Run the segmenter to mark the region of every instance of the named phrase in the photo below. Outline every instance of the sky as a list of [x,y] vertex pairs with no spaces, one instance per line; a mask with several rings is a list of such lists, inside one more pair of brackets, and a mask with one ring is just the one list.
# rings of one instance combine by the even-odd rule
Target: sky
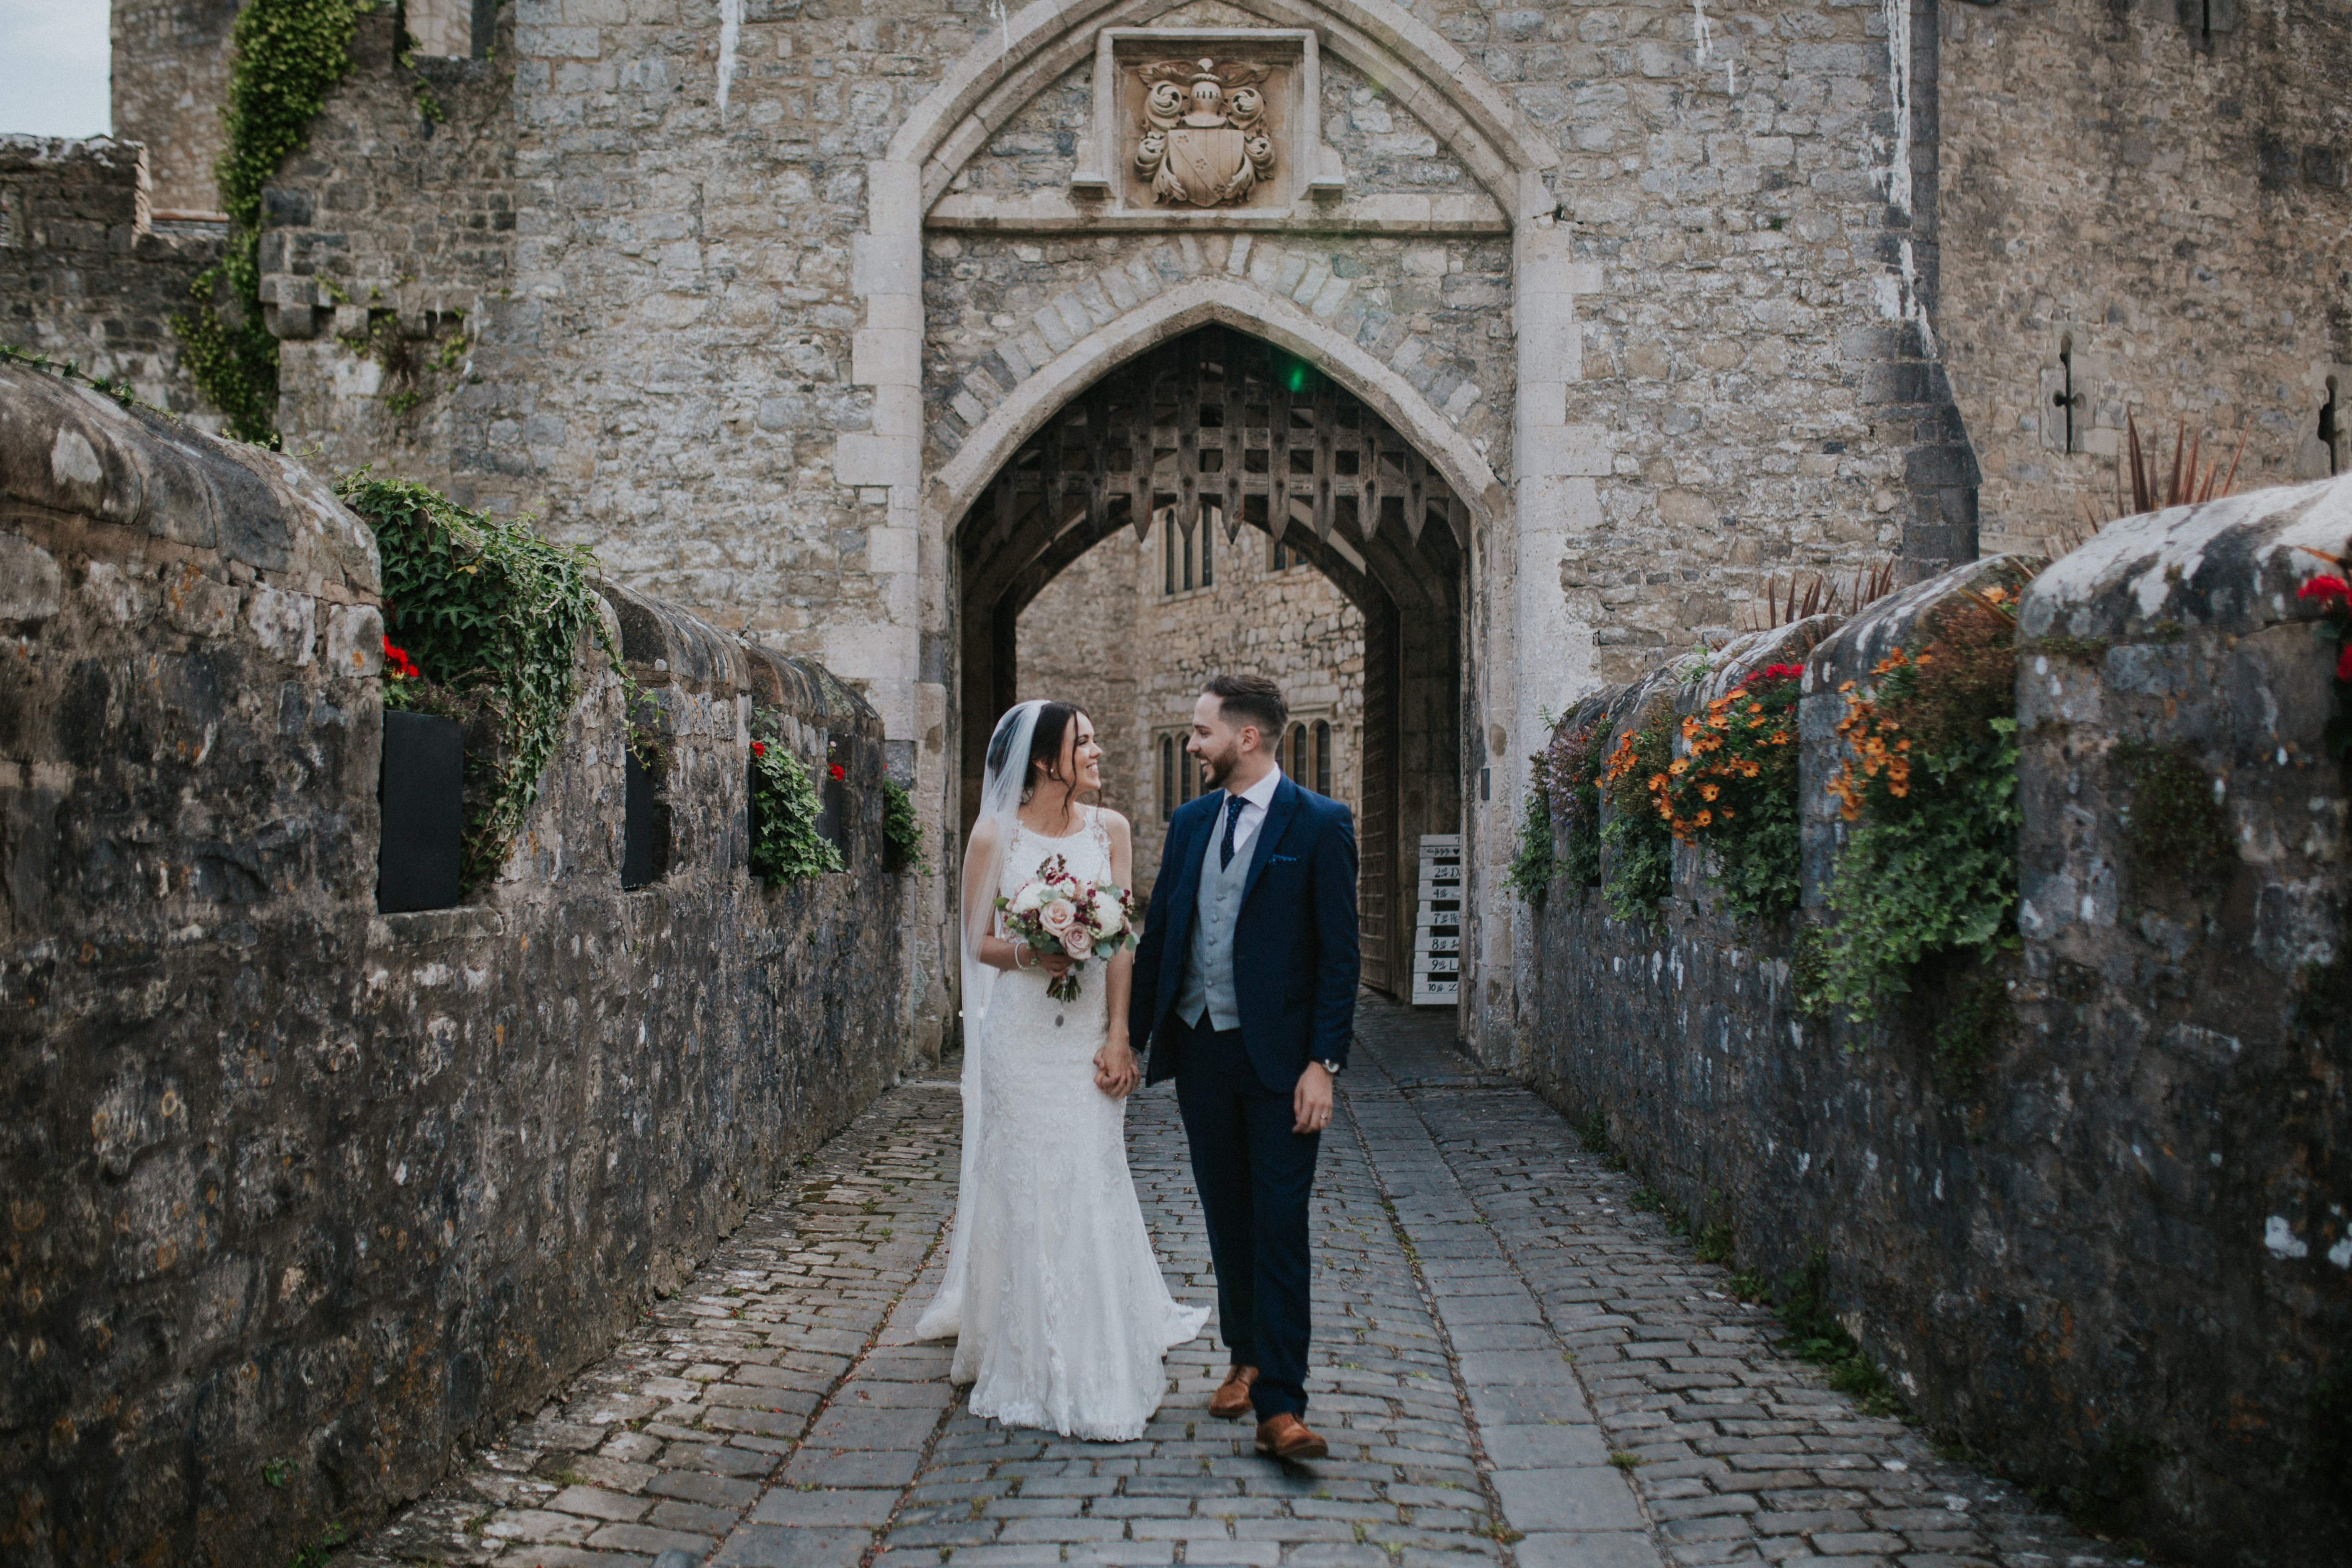
[[6,61],[5,85],[0,85],[0,132],[82,137],[110,133],[109,68],[109,0],[0,0],[0,60]]

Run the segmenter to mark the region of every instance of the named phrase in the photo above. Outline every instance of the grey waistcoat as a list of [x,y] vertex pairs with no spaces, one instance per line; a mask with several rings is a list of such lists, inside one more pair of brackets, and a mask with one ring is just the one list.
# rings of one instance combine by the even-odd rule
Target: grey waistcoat
[[[1221,867],[1218,859],[1223,834],[1224,804],[1220,801],[1217,816],[1207,837],[1193,922],[1176,1008],[1177,1016],[1197,1028],[1205,1012],[1212,1027],[1222,1032],[1240,1027],[1234,969],[1234,932],[1255,838],[1236,850],[1230,866]],[[1257,831],[1263,833],[1267,824],[1261,820]]]

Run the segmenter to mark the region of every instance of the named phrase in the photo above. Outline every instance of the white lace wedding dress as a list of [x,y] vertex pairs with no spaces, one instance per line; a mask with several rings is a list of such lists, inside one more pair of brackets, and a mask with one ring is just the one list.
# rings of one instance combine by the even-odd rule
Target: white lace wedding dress
[[[1198,1336],[1210,1309],[1175,1302],[1162,1279],[1127,1163],[1124,1133],[1125,1101],[1095,1087],[1093,1058],[1108,1036],[1103,963],[1084,965],[1079,998],[1066,1004],[1049,997],[1045,972],[1026,969],[1000,976],[988,1006],[983,1071],[986,1113],[974,1186],[961,1199],[972,1205],[969,1266],[950,1379],[970,1384],[972,1413],[1080,1438],[1122,1442],[1139,1436],[1165,1393],[1164,1352]],[[1097,809],[1088,807],[1078,833],[1053,839],[1017,826],[1004,858],[1000,891],[1009,898],[1054,855],[1065,856],[1072,873],[1089,883],[1112,880],[1109,842]]]

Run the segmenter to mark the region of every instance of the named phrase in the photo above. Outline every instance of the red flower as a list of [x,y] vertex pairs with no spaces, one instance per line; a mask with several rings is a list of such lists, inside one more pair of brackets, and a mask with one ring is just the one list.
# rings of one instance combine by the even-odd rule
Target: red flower
[[2326,574],[2311,578],[2298,591],[2298,598],[2321,600],[2338,599],[2352,599],[2352,588],[2348,588],[2345,579],[2332,574]]
[[383,657],[391,673],[397,679],[415,679],[420,677],[420,672],[406,652],[392,643],[387,636],[383,638]]
[[831,764],[829,771],[831,778],[836,781],[845,781],[846,774],[845,766],[837,763]]
[[756,757],[764,756],[765,748],[763,742],[753,741],[751,745],[751,754]]
[[2347,646],[2340,656],[2335,678],[2340,682],[2352,683],[2352,646]]
[[1780,663],[1767,667],[1759,672],[1755,679],[1761,681],[1769,681],[1800,679],[1803,673],[1803,666],[1797,664]]

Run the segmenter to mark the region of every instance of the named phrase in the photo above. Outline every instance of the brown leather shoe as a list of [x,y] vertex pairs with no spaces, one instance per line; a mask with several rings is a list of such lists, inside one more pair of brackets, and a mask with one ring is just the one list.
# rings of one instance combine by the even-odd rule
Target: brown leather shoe
[[1211,1415],[1222,1419],[1238,1419],[1251,1412],[1250,1389],[1257,1375],[1257,1368],[1249,1366],[1234,1366],[1230,1369],[1226,1376],[1211,1399],[1209,1408]]
[[1299,1461],[1324,1458],[1328,1453],[1328,1444],[1295,1415],[1284,1413],[1261,1421],[1257,1426],[1255,1445],[1257,1453],[1285,1461]]

